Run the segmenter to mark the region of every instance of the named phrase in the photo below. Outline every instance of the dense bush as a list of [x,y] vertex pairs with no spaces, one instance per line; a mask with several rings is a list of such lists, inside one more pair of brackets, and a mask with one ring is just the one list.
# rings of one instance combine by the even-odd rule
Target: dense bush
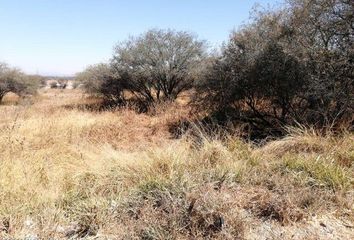
[[126,98],[125,100],[124,92],[127,88],[127,83],[123,82],[121,77],[115,73],[113,71],[112,67],[108,64],[100,63],[102,64],[98,64],[90,66],[84,71],[78,74],[77,75],[75,81],[83,85],[86,92],[92,95],[96,95],[100,97],[103,97],[106,102],[112,104],[125,104]]
[[144,109],[155,102],[176,99],[180,93],[193,87],[193,84],[200,74],[201,64],[205,57],[205,43],[196,39],[192,34],[185,32],[177,32],[170,30],[151,30],[146,33],[117,45],[112,59],[110,64],[99,64],[88,68],[77,76],[77,80],[84,83],[86,90],[92,94],[97,94],[102,96],[111,102],[124,103],[126,99],[123,93],[129,93]]
[[17,69],[11,68],[5,64],[4,63],[0,63],[0,104],[6,93],[12,92],[21,95],[27,94],[31,94],[35,93],[39,86],[40,82],[41,79],[35,76],[30,76],[26,75],[19,70]]
[[259,12],[252,23],[233,33],[228,43],[224,48],[220,57],[216,59],[203,78],[197,85],[198,95],[202,97],[203,106],[208,103],[211,110],[226,113],[232,118],[237,118],[258,128],[279,128],[284,125],[297,123],[312,124],[322,126],[326,124],[347,120],[353,116],[354,95],[354,5],[352,1],[338,0],[322,0],[318,1],[302,0],[290,0],[286,8],[278,11]]

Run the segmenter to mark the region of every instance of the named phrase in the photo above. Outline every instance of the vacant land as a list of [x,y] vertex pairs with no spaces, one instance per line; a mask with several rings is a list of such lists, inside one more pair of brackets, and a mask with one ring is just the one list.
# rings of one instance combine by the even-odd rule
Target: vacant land
[[[42,91],[37,97],[27,101],[21,101],[10,96],[0,108],[0,239],[65,239],[69,238],[116,239],[354,239],[354,135],[345,131],[336,135],[329,133],[321,135],[309,129],[290,129],[287,137],[258,146],[236,136],[208,137],[200,129],[198,137],[186,135],[175,140],[169,130],[178,120],[189,118],[188,107],[181,103],[159,108],[154,114],[138,114],[129,109],[111,110],[101,110],[91,106],[100,101],[86,96],[78,90],[51,90]],[[19,101],[18,105],[12,105],[11,101]]]

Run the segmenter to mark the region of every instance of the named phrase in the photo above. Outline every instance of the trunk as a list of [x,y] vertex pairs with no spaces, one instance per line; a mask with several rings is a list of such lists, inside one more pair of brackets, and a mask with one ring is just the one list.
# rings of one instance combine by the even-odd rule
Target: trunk
[[1,91],[0,92],[0,105],[2,102],[2,100],[6,93],[7,92]]

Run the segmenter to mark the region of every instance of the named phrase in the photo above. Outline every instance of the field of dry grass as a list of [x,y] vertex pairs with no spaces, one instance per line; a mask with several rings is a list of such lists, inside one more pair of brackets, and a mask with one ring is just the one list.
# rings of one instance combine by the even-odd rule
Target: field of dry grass
[[[128,109],[97,111],[87,106],[98,101],[86,97],[78,90],[51,90],[42,92],[31,100],[23,101],[13,98],[5,99],[5,104],[0,107],[0,239],[74,239],[78,238],[93,239],[354,239],[354,134],[347,132],[336,135],[330,134],[320,135],[310,129],[289,129],[288,137],[259,146],[242,140],[236,136],[210,137],[203,135],[202,130],[197,141],[187,135],[179,139],[173,139],[168,127],[183,118],[188,118],[188,107],[179,105],[161,107],[155,114],[138,114]],[[14,99],[18,104],[10,104]]]

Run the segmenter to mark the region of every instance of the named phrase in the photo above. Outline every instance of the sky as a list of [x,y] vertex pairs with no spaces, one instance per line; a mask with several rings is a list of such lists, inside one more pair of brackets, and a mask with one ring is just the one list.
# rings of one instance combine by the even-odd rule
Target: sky
[[153,28],[184,30],[197,34],[200,39],[207,40],[210,46],[214,47],[219,46],[228,39],[230,32],[248,21],[250,12],[256,3],[263,7],[278,5],[281,0],[124,0],[0,0],[0,62],[5,62],[14,67],[20,68],[28,74],[35,74],[65,76],[71,76],[85,69],[88,65],[109,61],[112,55],[114,45],[132,35],[137,35]]

